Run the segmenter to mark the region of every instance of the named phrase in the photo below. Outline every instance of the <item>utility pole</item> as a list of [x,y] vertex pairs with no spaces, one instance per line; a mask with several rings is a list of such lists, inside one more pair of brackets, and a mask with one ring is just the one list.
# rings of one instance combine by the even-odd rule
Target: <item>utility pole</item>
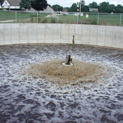
[[85,1],[84,0],[80,0],[80,5],[79,3],[80,7],[80,15],[81,17],[81,12],[82,4],[84,7]]
[[81,0],[80,1],[80,5],[79,3],[80,7],[80,17],[81,15]]

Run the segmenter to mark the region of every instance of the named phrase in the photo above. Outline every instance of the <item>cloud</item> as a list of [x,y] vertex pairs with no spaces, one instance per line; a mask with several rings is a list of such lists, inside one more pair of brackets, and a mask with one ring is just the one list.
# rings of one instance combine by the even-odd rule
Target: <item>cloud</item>
[[79,2],[81,1],[79,0],[73,0],[72,2],[74,3]]
[[112,1],[111,4],[118,5],[119,4],[123,4],[120,2],[116,1]]

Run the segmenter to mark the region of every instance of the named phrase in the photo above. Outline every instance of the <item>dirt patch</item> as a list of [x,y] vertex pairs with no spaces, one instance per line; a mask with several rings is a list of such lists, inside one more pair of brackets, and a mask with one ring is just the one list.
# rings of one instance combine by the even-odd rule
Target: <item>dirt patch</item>
[[14,22],[17,20],[3,20],[5,21],[0,21],[1,23],[5,23]]
[[89,63],[78,61],[74,61],[73,64],[75,65],[71,66],[65,66],[61,64],[65,61],[61,60],[52,60],[54,61],[49,61],[39,64],[34,64],[29,67],[26,72],[30,77],[30,75],[34,77],[35,78],[45,78],[50,81],[59,83],[64,84],[77,84],[79,82],[96,82],[99,78],[99,77],[104,75],[105,73],[105,68],[102,66],[95,64]]

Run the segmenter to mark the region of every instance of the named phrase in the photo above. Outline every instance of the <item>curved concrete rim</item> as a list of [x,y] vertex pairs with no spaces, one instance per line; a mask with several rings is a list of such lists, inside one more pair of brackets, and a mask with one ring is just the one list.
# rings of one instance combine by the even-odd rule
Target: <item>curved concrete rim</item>
[[48,43],[55,43],[72,44],[73,36],[74,34],[75,44],[80,44],[93,45],[110,47],[119,48],[123,49],[123,27],[117,26],[103,26],[97,25],[71,24],[42,24],[26,23],[20,24],[22,23],[8,24],[0,24],[0,45],[22,44],[43,43],[47,44]]

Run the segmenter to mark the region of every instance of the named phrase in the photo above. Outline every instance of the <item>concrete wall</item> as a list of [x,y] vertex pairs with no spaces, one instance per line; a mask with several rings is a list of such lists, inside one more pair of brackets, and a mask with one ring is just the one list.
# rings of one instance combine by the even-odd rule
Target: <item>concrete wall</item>
[[123,48],[123,27],[111,26],[106,26],[90,25],[64,24],[0,24],[0,45],[13,44],[33,43],[72,43],[73,35],[75,36],[75,43],[78,44],[87,44],[92,45],[107,46],[112,47]]

